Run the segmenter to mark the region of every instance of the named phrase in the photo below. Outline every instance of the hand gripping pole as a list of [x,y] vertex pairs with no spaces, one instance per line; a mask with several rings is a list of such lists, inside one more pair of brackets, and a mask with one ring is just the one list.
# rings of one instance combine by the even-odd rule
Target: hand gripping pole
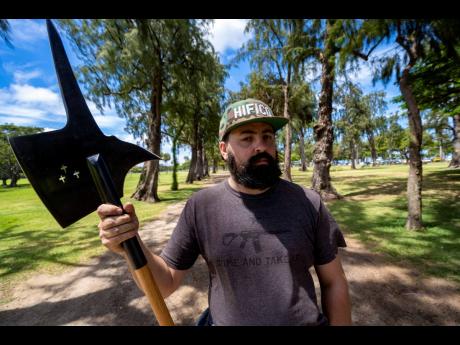
[[[160,326],[175,326],[163,298],[147,264],[147,260],[138,240],[136,236],[123,242],[122,245],[127,255],[128,259],[143,290],[148,299],[154,313]],[[87,163],[102,202],[112,204],[121,207],[123,210],[122,204],[116,192],[113,181],[108,169],[100,153],[87,158]]]

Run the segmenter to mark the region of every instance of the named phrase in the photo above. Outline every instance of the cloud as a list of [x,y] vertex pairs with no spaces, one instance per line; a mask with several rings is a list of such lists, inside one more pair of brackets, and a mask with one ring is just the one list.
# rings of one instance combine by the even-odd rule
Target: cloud
[[16,70],[13,74],[14,81],[20,84],[26,83],[31,80],[42,77],[42,72],[37,69],[33,69],[35,70],[27,71]]
[[[56,127],[61,128],[66,122],[66,112],[60,94],[54,91],[49,88],[39,87],[27,84],[20,84],[14,83],[6,87],[0,89],[0,121],[3,123],[7,122],[16,124],[42,126],[44,122],[56,123]],[[124,134],[124,128],[126,124],[125,119],[119,117],[113,109],[104,109],[104,115],[99,112],[93,102],[87,100],[87,104],[96,122],[101,129],[111,134]],[[130,143],[135,140],[130,138]]]
[[112,115],[108,115],[96,114],[93,113],[93,116],[96,122],[100,128],[104,128],[109,129],[122,132],[125,125],[125,121],[124,119],[117,116]]
[[12,99],[17,101],[17,102],[29,104],[38,104],[36,103],[53,105],[60,102],[60,98],[58,94],[51,90],[47,88],[40,87],[36,87],[31,85],[23,84],[25,85],[15,84],[11,84],[10,88]]
[[21,124],[38,125],[42,121],[56,122],[63,123],[64,121],[65,110],[59,95],[55,92],[47,88],[33,86],[26,84],[17,84],[15,83],[5,88],[0,88],[0,114],[5,121]]
[[36,122],[31,118],[27,116],[10,116],[12,115],[5,116],[1,114],[0,115],[0,124],[11,123],[17,125],[32,126],[36,125]]
[[231,49],[235,50],[241,47],[242,44],[249,38],[249,34],[244,33],[244,29],[248,20],[244,19],[215,19],[213,27],[210,29],[211,33],[209,39],[218,53],[224,54],[227,49]]
[[40,23],[35,20],[25,19],[10,19],[9,22],[11,26],[11,36],[13,44],[22,48],[26,48],[28,44],[32,43],[38,40],[42,40],[47,39],[47,34],[46,27],[44,22]]

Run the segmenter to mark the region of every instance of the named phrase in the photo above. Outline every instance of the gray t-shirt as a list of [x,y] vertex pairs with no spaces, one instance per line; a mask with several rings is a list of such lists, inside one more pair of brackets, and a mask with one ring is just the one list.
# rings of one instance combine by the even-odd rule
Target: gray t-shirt
[[338,226],[316,192],[281,179],[277,184],[262,194],[252,195],[237,192],[225,181],[216,186],[197,192],[188,200],[170,240],[160,255],[170,267],[179,270],[191,268],[200,253],[208,264],[210,278],[209,295],[209,305],[213,321],[217,325],[315,325],[322,322],[322,315],[318,307],[313,280],[308,270],[313,265],[321,265],[331,262],[336,256],[338,247],[345,247],[346,243]]

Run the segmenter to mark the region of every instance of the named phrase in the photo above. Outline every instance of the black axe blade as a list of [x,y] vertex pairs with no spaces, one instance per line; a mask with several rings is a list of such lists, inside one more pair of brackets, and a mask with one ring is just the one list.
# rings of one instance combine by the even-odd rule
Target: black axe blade
[[92,212],[102,203],[88,168],[86,158],[95,154],[103,156],[110,172],[119,198],[123,197],[123,188],[125,176],[131,167],[146,160],[160,159],[159,156],[133,144],[122,141],[113,136],[105,136],[97,125],[84,99],[74,75],[58,33],[51,21],[47,19],[47,27],[54,63],[67,116],[67,122],[64,128],[54,131],[30,135],[8,138],[18,161],[31,184],[42,201],[59,224],[65,228]]

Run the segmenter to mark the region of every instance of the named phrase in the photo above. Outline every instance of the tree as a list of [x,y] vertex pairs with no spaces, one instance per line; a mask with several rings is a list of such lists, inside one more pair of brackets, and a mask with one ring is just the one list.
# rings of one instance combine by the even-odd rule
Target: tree
[[[296,28],[295,21],[290,20],[268,19],[253,19],[248,22],[245,31],[248,32],[253,31],[253,36],[240,50],[237,56],[236,61],[246,58],[249,58],[251,66],[256,67],[257,71],[265,76],[275,77],[277,81],[276,85],[280,86],[283,94],[283,116],[290,120],[289,102],[291,95],[291,85],[295,73],[296,63],[288,55],[287,45],[291,35]],[[283,177],[288,180],[292,180],[290,171],[291,161],[291,152],[292,130],[291,123],[289,122],[285,125],[284,136],[284,168]]]
[[422,115],[425,121],[425,125],[424,126],[426,129],[430,138],[432,138],[431,148],[427,147],[427,146],[424,140],[424,148],[429,150],[431,156],[439,156],[441,160],[445,160],[445,154],[450,151],[447,145],[450,142],[449,137],[451,128],[448,121],[450,119],[442,113],[436,111],[430,110],[422,111]]
[[[450,129],[452,136],[451,142],[453,149],[453,154],[452,159],[449,164],[450,167],[460,167],[460,63],[457,52],[460,48],[459,45],[449,48],[450,39],[446,45],[442,46],[439,51],[432,51],[428,52],[424,59],[416,64],[410,77],[410,82],[413,87],[413,91],[421,110],[430,110],[431,124],[435,121],[439,123],[444,123],[443,127]],[[450,117],[452,121],[452,127],[447,122]],[[457,33],[460,34],[459,30],[457,25]],[[438,125],[438,137],[440,129]]]
[[305,138],[308,128],[311,128],[315,116],[316,106],[316,101],[313,92],[310,87],[310,85],[304,82],[302,83],[298,82],[292,86],[292,95],[289,107],[291,111],[293,134],[293,142],[298,141],[298,147],[301,164],[301,171],[306,171],[308,166],[307,157],[305,150],[306,149]]
[[[416,64],[424,59],[429,52],[438,50],[446,37],[453,37],[445,34],[445,30],[438,30],[436,21],[422,20],[405,20],[401,19],[387,20],[365,20],[361,27],[357,47],[372,44],[378,44],[385,39],[389,41],[394,39],[396,46],[392,54],[387,54],[373,59],[374,73],[374,81],[379,80],[387,84],[394,75],[407,108],[410,135],[409,148],[409,174],[407,186],[408,212],[406,226],[407,230],[419,230],[423,228],[422,215],[422,180],[423,172],[421,156],[422,138],[423,130],[419,106],[416,99],[410,77]],[[451,42],[446,46],[451,47]],[[446,29],[441,24],[442,29]],[[363,57],[367,59],[369,55]]]
[[201,67],[195,68],[189,72],[188,77],[189,94],[188,99],[190,103],[190,121],[188,121],[183,131],[187,142],[191,147],[192,156],[186,182],[191,184],[196,180],[201,180],[204,176],[208,175],[206,149],[212,146],[217,146],[218,139],[219,115],[221,112],[221,104],[224,93],[224,87],[223,87],[226,71],[224,67],[220,62],[217,55],[213,54],[202,54],[200,58],[194,58],[194,61]]
[[[195,51],[205,51],[212,48],[210,43],[204,38],[208,21],[175,19],[117,19],[101,20],[60,20],[61,27],[65,29],[71,41],[77,49],[77,54],[84,64],[79,68],[81,81],[87,88],[87,94],[102,113],[104,106],[114,106],[118,114],[126,118],[127,122],[126,130],[138,138],[142,139],[149,150],[157,154],[161,153],[161,126],[165,100],[172,92],[172,81],[181,78],[193,62],[189,57]],[[154,202],[159,200],[158,189],[159,160],[145,162],[143,172],[136,190],[132,197],[141,200]],[[180,82],[174,86],[181,86]]]
[[[334,86],[337,70],[343,70],[357,58],[353,51],[355,35],[354,29],[355,21],[351,20],[324,19],[306,20],[296,20],[295,33],[289,43],[289,53],[292,58],[303,66],[306,64],[319,63],[321,67],[321,88],[318,105],[318,114],[314,129],[315,145],[313,158],[314,166],[312,180],[312,188],[319,192],[324,200],[340,198],[339,194],[332,185],[330,175],[330,169],[333,157],[333,147],[334,137],[332,119]],[[355,68],[352,64],[350,68]]]
[[356,169],[357,147],[360,141],[361,132],[364,132],[363,120],[366,116],[366,106],[363,101],[363,91],[350,82],[346,82],[342,87],[338,88],[335,98],[336,98],[338,104],[342,106],[339,110],[340,117],[335,121],[338,134],[341,134],[344,142],[348,145],[352,169]]
[[172,153],[172,161],[173,165],[172,172],[172,179],[171,190],[174,191],[178,190],[179,184],[178,186],[177,172],[179,165],[177,159],[178,148],[181,142],[181,137],[182,131],[185,125],[185,120],[182,116],[175,114],[174,106],[181,104],[177,98],[168,112],[168,115],[165,120],[165,126],[164,134],[170,137],[172,145],[171,149]]
[[10,179],[9,187],[16,187],[19,179],[20,179],[23,172],[17,161],[13,151],[8,142],[8,138],[11,137],[26,135],[43,132],[44,128],[34,127],[19,126],[12,124],[4,124],[0,126],[0,177],[3,187],[7,185],[6,181]]
[[11,41],[10,33],[11,29],[10,23],[9,23],[7,19],[0,19],[0,37],[9,47],[13,47]]

